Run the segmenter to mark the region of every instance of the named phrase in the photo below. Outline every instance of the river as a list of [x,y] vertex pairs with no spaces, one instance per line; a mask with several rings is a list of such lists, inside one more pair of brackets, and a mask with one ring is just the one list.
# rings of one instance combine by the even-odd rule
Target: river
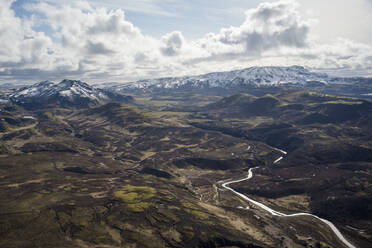
[[[245,200],[263,209],[271,214],[271,215],[281,217],[287,217],[306,216],[310,216],[315,218],[328,225],[334,233],[339,239],[341,241],[349,248],[357,248],[344,238],[344,237],[341,233],[333,223],[325,219],[323,219],[315,215],[307,213],[303,213],[287,214],[277,211],[261,203],[250,198],[243,194],[236,191],[230,187],[228,186],[231,184],[237,183],[249,180],[253,177],[253,170],[257,169],[260,167],[257,167],[249,169],[247,177],[242,179],[230,181],[222,184],[222,187],[232,192],[240,197]],[[279,149],[275,149],[286,155],[287,154],[286,152]],[[283,157],[278,161],[278,160],[275,161],[279,162]]]

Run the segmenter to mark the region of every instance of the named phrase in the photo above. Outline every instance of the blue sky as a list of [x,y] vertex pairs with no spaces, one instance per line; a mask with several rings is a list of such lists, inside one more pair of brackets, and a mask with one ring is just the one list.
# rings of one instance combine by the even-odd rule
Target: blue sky
[[[244,12],[248,9],[256,6],[261,2],[265,2],[258,0],[232,0],[228,1],[222,0],[215,0],[211,5],[211,1],[205,0],[165,1],[143,1],[139,0],[129,1],[112,0],[106,1],[100,1],[92,0],[88,2],[97,7],[105,7],[109,9],[115,9],[120,8],[125,10],[126,18],[130,21],[134,23],[146,34],[156,37],[160,37],[164,34],[176,30],[182,30],[186,38],[192,39],[200,37],[209,32],[218,32],[221,28],[225,27],[227,23],[234,26],[241,24],[245,17]],[[41,2],[38,0],[17,0],[12,4],[12,8],[18,17],[28,17],[34,13],[23,8],[25,4]],[[73,2],[75,1],[42,1],[56,4]],[[51,30],[47,30],[44,26],[42,30],[47,32]]]
[[[94,6],[99,7],[105,7],[109,9],[123,9],[128,20],[136,24],[144,33],[155,37],[159,37],[163,34],[176,30],[181,30],[186,37],[192,39],[200,37],[209,32],[217,32],[222,28],[228,26],[236,26],[242,23],[245,18],[244,12],[248,9],[256,7],[259,4],[265,2],[276,2],[272,0],[215,0],[212,2],[208,0],[110,0],[103,1],[92,0],[87,1]],[[372,43],[372,28],[367,29],[371,20],[372,4],[372,0],[356,0],[352,1],[346,0],[299,0],[300,6],[300,10],[304,16],[309,14],[322,21],[316,28],[321,36],[329,38],[333,36],[342,34],[346,36],[352,36],[357,39],[366,42]],[[77,0],[17,0],[13,2],[12,7],[17,15],[22,16],[27,16],[33,14],[24,10],[23,5],[27,4],[41,2],[47,2],[58,5],[76,3]]]
[[314,70],[325,69],[339,75],[372,75],[372,0],[366,0],[216,0],[212,2],[205,0],[108,0],[104,1],[92,0],[88,1],[70,0],[0,0],[0,63],[0,82],[21,81],[58,80],[64,78],[77,78],[91,82],[114,81],[128,81],[152,77],[177,76],[238,69],[251,66],[280,65],[278,66],[302,65]]

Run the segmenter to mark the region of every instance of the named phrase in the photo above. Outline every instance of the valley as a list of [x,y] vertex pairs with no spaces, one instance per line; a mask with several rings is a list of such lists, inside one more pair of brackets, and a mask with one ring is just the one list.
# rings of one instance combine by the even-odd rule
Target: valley
[[120,0],[0,0],[0,248],[372,248],[372,0],[346,1],[262,0],[251,1]]
[[[48,104],[41,104],[23,96],[22,102],[12,101],[0,105],[0,200],[0,247],[278,247],[369,247],[371,243],[372,159],[372,103],[365,99],[329,95],[301,89],[280,88],[269,94],[219,94],[177,91],[170,93],[128,92],[123,99],[115,95],[115,100],[99,99],[81,101],[70,96],[48,95]],[[102,93],[89,88],[91,94]],[[79,82],[71,85],[80,89]]]

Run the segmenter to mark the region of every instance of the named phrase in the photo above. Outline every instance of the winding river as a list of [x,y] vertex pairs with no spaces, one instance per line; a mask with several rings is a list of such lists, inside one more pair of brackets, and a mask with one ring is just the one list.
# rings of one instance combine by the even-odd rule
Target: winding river
[[[287,214],[274,210],[271,208],[265,205],[250,198],[243,194],[236,191],[230,187],[229,186],[229,185],[249,180],[253,177],[253,170],[257,169],[260,167],[257,167],[249,169],[247,177],[242,179],[227,182],[222,184],[222,187],[232,192],[240,197],[245,200],[263,209],[271,214],[271,215],[281,217],[287,217],[306,216],[310,216],[315,218],[328,225],[334,233],[339,239],[341,241],[349,248],[356,248],[356,247],[346,240],[339,230],[336,227],[333,223],[327,220],[321,218],[315,215],[307,213],[303,213]],[[284,154],[288,154],[282,150],[276,149],[282,152]]]

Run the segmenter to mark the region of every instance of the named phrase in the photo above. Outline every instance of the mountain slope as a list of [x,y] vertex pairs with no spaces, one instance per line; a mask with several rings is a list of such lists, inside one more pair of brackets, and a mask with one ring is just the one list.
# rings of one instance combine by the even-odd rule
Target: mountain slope
[[10,96],[11,101],[17,104],[25,106],[28,108],[35,108],[51,104],[55,104],[66,107],[72,107],[83,108],[91,105],[95,105],[101,102],[109,102],[116,101],[126,103],[132,101],[131,97],[118,94],[104,90],[92,87],[85,83],[77,80],[64,80],[57,84],[49,81],[41,82],[30,86],[19,89],[12,94]]
[[[221,190],[224,183],[245,177],[249,169],[259,166],[250,180],[231,185],[232,189],[271,208],[284,213],[308,212],[331,221],[335,224],[345,238],[357,247],[371,247],[371,186],[372,146],[371,139],[372,103],[358,99],[291,90],[286,92],[256,96],[245,94],[235,95],[221,99],[218,95],[210,98],[195,94],[170,94],[160,97],[138,99],[137,104],[141,109],[116,103],[110,103],[86,109],[52,107],[48,104],[48,109],[26,110],[19,106],[0,105],[0,125],[3,120],[4,129],[0,131],[0,188],[0,213],[0,247],[253,247],[344,247],[329,228],[317,219],[309,216],[282,218],[270,214],[255,204],[244,201],[229,190]],[[45,83],[44,97],[54,84]],[[192,108],[187,108],[191,99],[198,104]],[[179,112],[169,111],[168,107],[178,106]],[[71,95],[84,93],[67,88]],[[40,95],[40,91],[30,89],[29,94]]]
[[277,121],[281,120],[290,123],[304,124],[321,123],[356,123],[354,122],[368,124],[372,117],[372,104],[370,101],[354,98],[332,96],[313,92],[299,91],[289,92],[273,95],[268,94],[258,98],[248,94],[239,94],[233,95],[223,98],[215,103],[206,105],[202,109],[210,113],[216,113],[221,117],[234,117],[245,118],[255,116],[264,116],[275,117]]
[[325,82],[329,77],[325,74],[311,72],[303,67],[299,66],[292,66],[290,67],[252,67],[245,69],[226,72],[216,72],[203,75],[171,78],[166,78],[143,80],[123,85],[111,87],[113,88],[124,89],[140,89],[163,88],[185,88],[189,87],[204,88],[226,88],[246,85],[257,86],[270,86],[290,84],[299,84],[304,85],[308,82],[319,81]]
[[333,77],[323,73],[313,72],[301,66],[293,66],[289,67],[252,67],[241,70],[237,70],[224,72],[217,72],[196,76],[174,77],[144,80],[116,85],[108,84],[106,88],[111,91],[116,92],[153,93],[164,94],[166,95],[175,91],[201,93],[205,95],[211,95],[216,94],[225,96],[244,92],[258,96],[262,96],[268,93],[275,94],[286,88],[296,89],[300,88],[327,94],[358,97],[367,99],[372,97],[372,79],[370,78],[351,78]]

